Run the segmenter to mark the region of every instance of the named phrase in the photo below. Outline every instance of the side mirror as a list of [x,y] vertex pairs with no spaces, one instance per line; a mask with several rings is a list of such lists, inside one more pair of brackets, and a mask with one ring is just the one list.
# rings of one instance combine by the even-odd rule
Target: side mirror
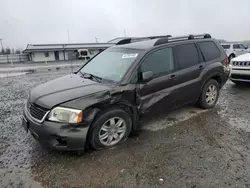
[[143,72],[142,75],[142,80],[143,82],[147,82],[153,79],[153,72],[151,71],[146,71],[148,72]]

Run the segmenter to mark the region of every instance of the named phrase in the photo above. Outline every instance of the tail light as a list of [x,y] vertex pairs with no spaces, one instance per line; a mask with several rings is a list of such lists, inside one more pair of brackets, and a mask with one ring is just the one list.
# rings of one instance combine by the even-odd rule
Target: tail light
[[229,60],[227,56],[226,55],[225,64],[227,67],[229,64]]

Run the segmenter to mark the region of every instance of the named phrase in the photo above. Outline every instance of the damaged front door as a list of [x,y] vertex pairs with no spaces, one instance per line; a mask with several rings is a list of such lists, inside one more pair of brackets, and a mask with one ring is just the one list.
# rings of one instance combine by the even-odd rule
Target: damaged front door
[[[156,50],[151,53],[145,58],[140,66],[139,71],[139,82],[137,86],[137,97],[139,100],[139,108],[142,113],[150,110],[155,111],[161,111],[165,109],[170,108],[175,101],[173,94],[174,87],[177,83],[176,84],[177,79],[177,75],[175,73],[175,68],[173,58],[172,48],[162,48]],[[153,76],[150,81],[144,82],[142,74],[151,71],[153,72]]]

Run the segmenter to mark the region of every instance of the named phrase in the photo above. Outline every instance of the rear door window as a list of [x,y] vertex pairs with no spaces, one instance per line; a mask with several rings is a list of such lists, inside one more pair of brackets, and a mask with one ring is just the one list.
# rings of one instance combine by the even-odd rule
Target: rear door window
[[210,61],[215,59],[219,57],[220,57],[220,51],[217,46],[216,46],[214,42],[210,41],[206,41],[208,42],[201,42],[197,43],[205,59],[205,61]]
[[180,69],[184,69],[198,64],[200,63],[199,61],[199,57],[197,49],[195,45],[196,44],[185,44],[183,45],[175,46],[174,49],[174,54],[176,62],[179,66]]

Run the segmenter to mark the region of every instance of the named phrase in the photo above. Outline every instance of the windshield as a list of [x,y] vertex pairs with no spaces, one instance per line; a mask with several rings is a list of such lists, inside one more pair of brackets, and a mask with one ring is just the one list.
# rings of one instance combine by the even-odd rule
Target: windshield
[[221,46],[225,49],[229,49],[230,47],[230,45],[223,45]]
[[81,69],[81,73],[88,73],[99,77],[107,80],[111,80],[117,82],[119,82],[123,77],[126,72],[130,66],[136,59],[137,58],[140,51],[139,50],[125,49],[119,49],[111,48],[104,51],[98,55],[89,62]]

